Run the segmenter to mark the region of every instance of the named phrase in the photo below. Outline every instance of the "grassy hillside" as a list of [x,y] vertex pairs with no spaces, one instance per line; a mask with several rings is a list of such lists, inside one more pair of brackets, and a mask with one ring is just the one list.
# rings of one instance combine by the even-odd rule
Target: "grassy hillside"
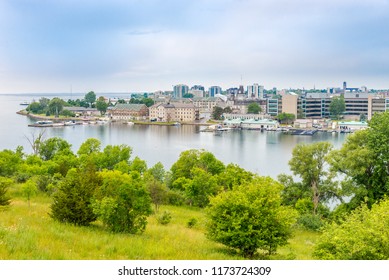
[[[149,217],[146,230],[142,235],[115,234],[109,233],[98,221],[89,227],[78,227],[67,224],[60,224],[49,217],[51,198],[41,195],[32,199],[30,208],[26,199],[18,196],[13,198],[11,206],[6,209],[0,210],[0,259],[9,259],[13,260],[32,259],[57,260],[106,259],[170,260],[174,259],[191,260],[222,259],[241,259],[239,255],[232,254],[225,246],[207,240],[204,234],[204,214],[202,209],[184,207],[162,206],[160,212],[167,210],[172,214],[172,221],[167,225],[159,225],[154,214]],[[273,259],[311,259],[312,248],[319,234],[295,229],[294,237],[290,240],[290,244],[279,249],[278,254],[271,257]],[[192,218],[196,218],[198,222],[194,228],[187,228],[187,222]]]

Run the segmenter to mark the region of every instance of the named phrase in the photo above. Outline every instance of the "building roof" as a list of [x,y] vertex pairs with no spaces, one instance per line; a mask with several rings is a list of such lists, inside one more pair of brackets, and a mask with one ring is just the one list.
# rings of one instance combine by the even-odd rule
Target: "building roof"
[[138,111],[144,108],[144,107],[148,107],[144,104],[117,104],[110,110],[125,110]]
[[65,110],[74,111],[97,111],[97,109],[96,108],[92,108],[78,107],[72,106],[70,107],[64,107]]

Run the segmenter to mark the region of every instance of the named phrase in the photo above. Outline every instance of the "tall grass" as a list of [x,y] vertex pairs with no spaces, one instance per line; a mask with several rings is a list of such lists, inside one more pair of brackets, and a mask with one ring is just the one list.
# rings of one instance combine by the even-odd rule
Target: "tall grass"
[[[40,194],[32,199],[30,208],[26,199],[16,196],[8,208],[0,211],[0,259],[19,260],[27,259],[48,260],[75,260],[88,259],[97,260],[101,259],[170,260],[242,259],[239,255],[233,254],[224,246],[206,239],[204,232],[205,220],[203,210],[189,207],[162,206],[160,211],[168,210],[173,217],[169,225],[162,225],[157,222],[157,214],[148,217],[148,224],[144,233],[139,235],[121,234],[114,234],[105,229],[101,223],[97,222],[88,227],[79,227],[68,224],[63,224],[53,220],[49,215],[51,199]],[[278,254],[271,257],[277,259],[311,259],[312,246],[319,234],[296,230],[295,237],[290,240],[290,244],[280,249]],[[198,222],[194,227],[190,228],[186,225],[191,218],[195,218]]]

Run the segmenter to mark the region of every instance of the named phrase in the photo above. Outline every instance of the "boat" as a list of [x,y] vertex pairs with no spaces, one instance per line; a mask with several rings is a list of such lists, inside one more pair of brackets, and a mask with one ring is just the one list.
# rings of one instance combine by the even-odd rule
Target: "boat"
[[67,126],[73,126],[78,124],[73,120],[65,122],[64,121],[64,125]]
[[25,106],[26,106],[30,105],[30,102],[24,101],[19,104]]

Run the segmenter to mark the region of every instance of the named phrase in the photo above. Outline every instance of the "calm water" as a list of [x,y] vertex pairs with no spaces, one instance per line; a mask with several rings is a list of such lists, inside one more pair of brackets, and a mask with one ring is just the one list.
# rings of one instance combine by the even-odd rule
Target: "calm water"
[[[71,144],[75,152],[87,138],[93,137],[100,140],[103,146],[110,144],[127,144],[133,148],[133,156],[137,156],[147,161],[149,167],[160,161],[168,169],[177,160],[180,152],[190,149],[204,149],[209,151],[225,163],[235,163],[246,169],[262,175],[268,175],[274,178],[281,173],[290,173],[288,166],[292,151],[296,144],[303,142],[308,143],[320,141],[329,141],[338,149],[344,141],[345,134],[317,133],[313,136],[300,136],[286,135],[279,132],[239,131],[230,131],[217,134],[206,132],[200,132],[200,127],[183,125],[179,127],[157,126],[141,126],[137,125],[131,126],[116,123],[105,125],[84,125],[69,127],[45,128],[45,137],[62,137]],[[0,149],[14,149],[19,145],[24,146],[26,152],[31,152],[26,136],[30,138],[33,134],[37,135],[43,128],[32,128],[27,125],[35,121],[15,113],[26,106],[18,105],[23,101],[38,100],[42,95],[20,95],[0,95]],[[128,95],[120,95],[116,94],[111,97],[128,97]],[[67,101],[69,95],[59,96]],[[50,99],[56,95],[45,95]],[[84,95],[70,97],[76,99]]]

